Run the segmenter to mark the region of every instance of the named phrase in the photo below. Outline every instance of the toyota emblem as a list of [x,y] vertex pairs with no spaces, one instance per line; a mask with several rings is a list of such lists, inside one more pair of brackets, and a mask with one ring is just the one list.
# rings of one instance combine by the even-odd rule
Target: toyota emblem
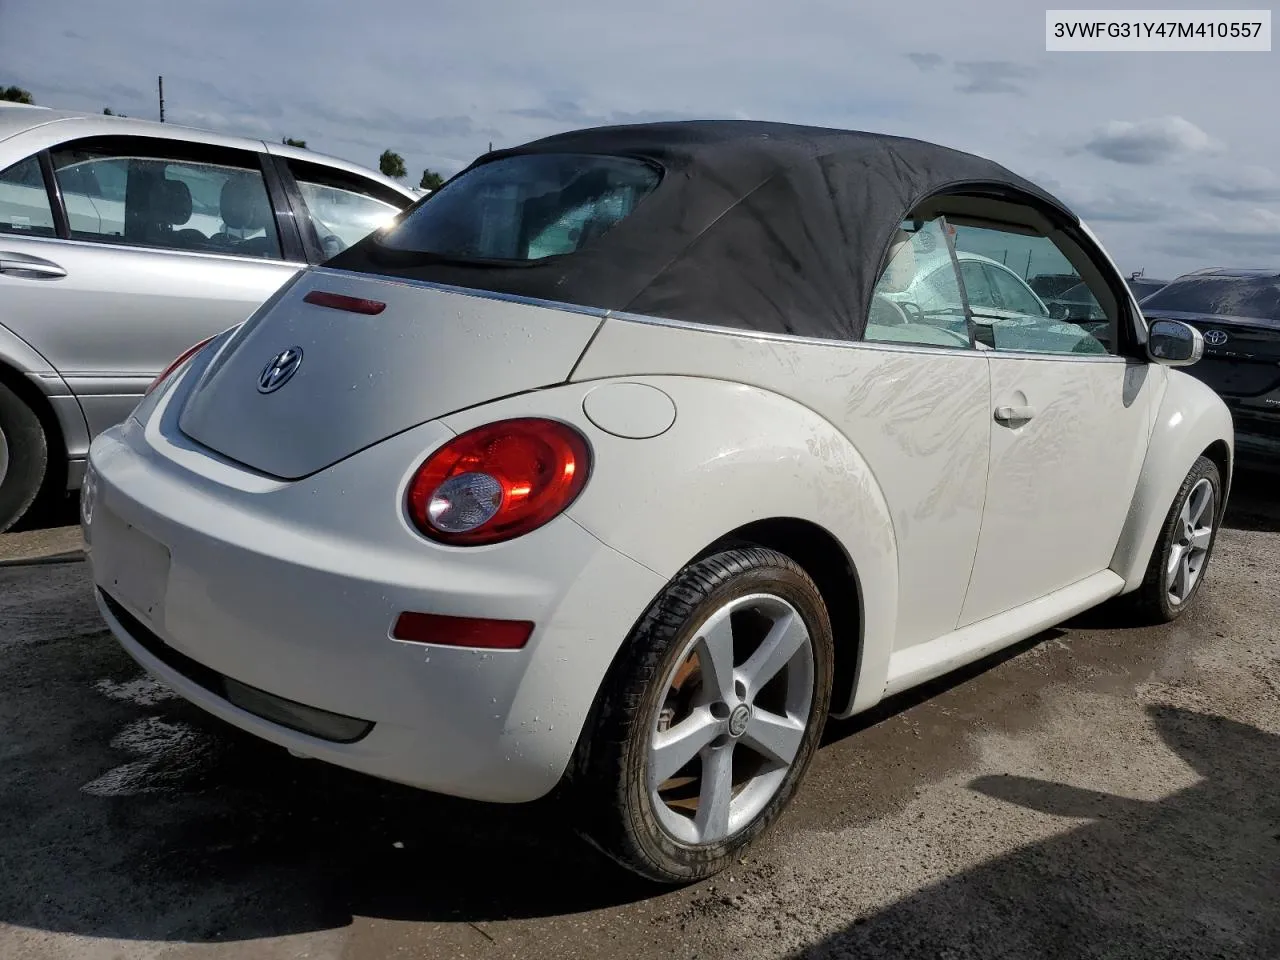
[[1206,343],[1213,346],[1223,346],[1229,339],[1227,333],[1221,330],[1214,329],[1205,332],[1203,336]]
[[271,393],[285,385],[296,372],[303,358],[303,350],[297,346],[293,346],[278,354],[267,363],[260,374],[258,380],[258,391],[264,394]]

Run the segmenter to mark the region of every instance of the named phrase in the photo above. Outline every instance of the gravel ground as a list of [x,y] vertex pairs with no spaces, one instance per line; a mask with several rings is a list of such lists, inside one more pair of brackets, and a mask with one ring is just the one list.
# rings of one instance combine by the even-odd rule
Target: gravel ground
[[[295,758],[213,722],[141,675],[99,624],[82,562],[0,567],[0,956],[8,960],[231,957],[372,960],[385,957],[822,958],[1280,958],[1280,527],[1280,497],[1274,479],[1240,485],[1197,610],[1170,628],[1126,629],[1098,611],[857,719],[833,725],[797,801],[764,843],[728,874],[682,891],[658,892],[622,877],[574,839],[547,805],[494,808],[427,795]],[[74,536],[66,531],[32,539],[34,553],[63,553]],[[22,552],[0,536],[0,558]]]

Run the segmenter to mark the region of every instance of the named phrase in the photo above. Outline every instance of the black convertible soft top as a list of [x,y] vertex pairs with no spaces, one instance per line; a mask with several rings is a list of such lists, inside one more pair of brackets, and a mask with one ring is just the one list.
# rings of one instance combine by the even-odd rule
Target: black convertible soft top
[[662,182],[626,218],[576,252],[522,263],[463,263],[386,249],[374,234],[331,259],[326,266],[486,290],[579,305],[759,331],[841,339],[861,337],[874,286],[898,226],[920,201],[945,192],[1007,196],[1013,191],[1076,222],[1061,202],[993,161],[923,141],[879,134],[754,121],[709,120],[610,126],[567,132],[483,155],[458,175],[499,159],[526,154],[592,154],[643,159],[663,168]]

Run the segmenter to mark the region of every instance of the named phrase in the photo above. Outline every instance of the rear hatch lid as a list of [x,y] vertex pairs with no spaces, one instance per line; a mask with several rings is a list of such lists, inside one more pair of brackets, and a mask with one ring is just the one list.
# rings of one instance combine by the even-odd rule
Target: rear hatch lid
[[1163,318],[1183,321],[1199,329],[1205,338],[1205,351],[1201,361],[1185,369],[1226,398],[1245,398],[1259,396],[1280,388],[1280,323],[1263,318],[1253,319],[1244,317],[1163,310],[1143,311],[1148,321]]
[[[598,315],[420,284],[317,268],[304,272],[275,302],[253,317],[225,353],[216,358],[189,394],[179,420],[182,431],[199,444],[258,471],[283,479],[302,479],[394,434],[469,406],[566,381],[599,324]],[[323,306],[307,300],[308,295],[322,293],[368,302]]]

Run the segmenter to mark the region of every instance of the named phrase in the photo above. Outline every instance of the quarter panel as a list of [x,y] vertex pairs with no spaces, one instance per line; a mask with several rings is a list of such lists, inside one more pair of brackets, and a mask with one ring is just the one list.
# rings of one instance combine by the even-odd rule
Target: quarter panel
[[[1109,566],[1125,580],[1124,593],[1136,590],[1141,584],[1162,525],[1177,492],[1196,459],[1209,447],[1219,441],[1224,442],[1234,457],[1234,431],[1231,415],[1225,403],[1206,385],[1180,370],[1168,369],[1163,395],[1158,405],[1153,432],[1123,529]],[[1228,475],[1223,484],[1231,483]]]
[[[918,348],[733,335],[717,331],[610,317],[575,370],[574,380],[644,374],[694,376],[740,384],[791,400],[852,447],[884,497],[895,545],[898,587],[892,618],[884,624],[885,635],[866,638],[900,648],[934,639],[956,628],[970,575],[985,498],[989,445],[989,375],[987,358],[977,351]],[[745,409],[732,404],[722,412],[724,426],[745,445],[760,444],[765,436]],[[826,503],[825,508],[835,516],[857,510],[857,504]]]

